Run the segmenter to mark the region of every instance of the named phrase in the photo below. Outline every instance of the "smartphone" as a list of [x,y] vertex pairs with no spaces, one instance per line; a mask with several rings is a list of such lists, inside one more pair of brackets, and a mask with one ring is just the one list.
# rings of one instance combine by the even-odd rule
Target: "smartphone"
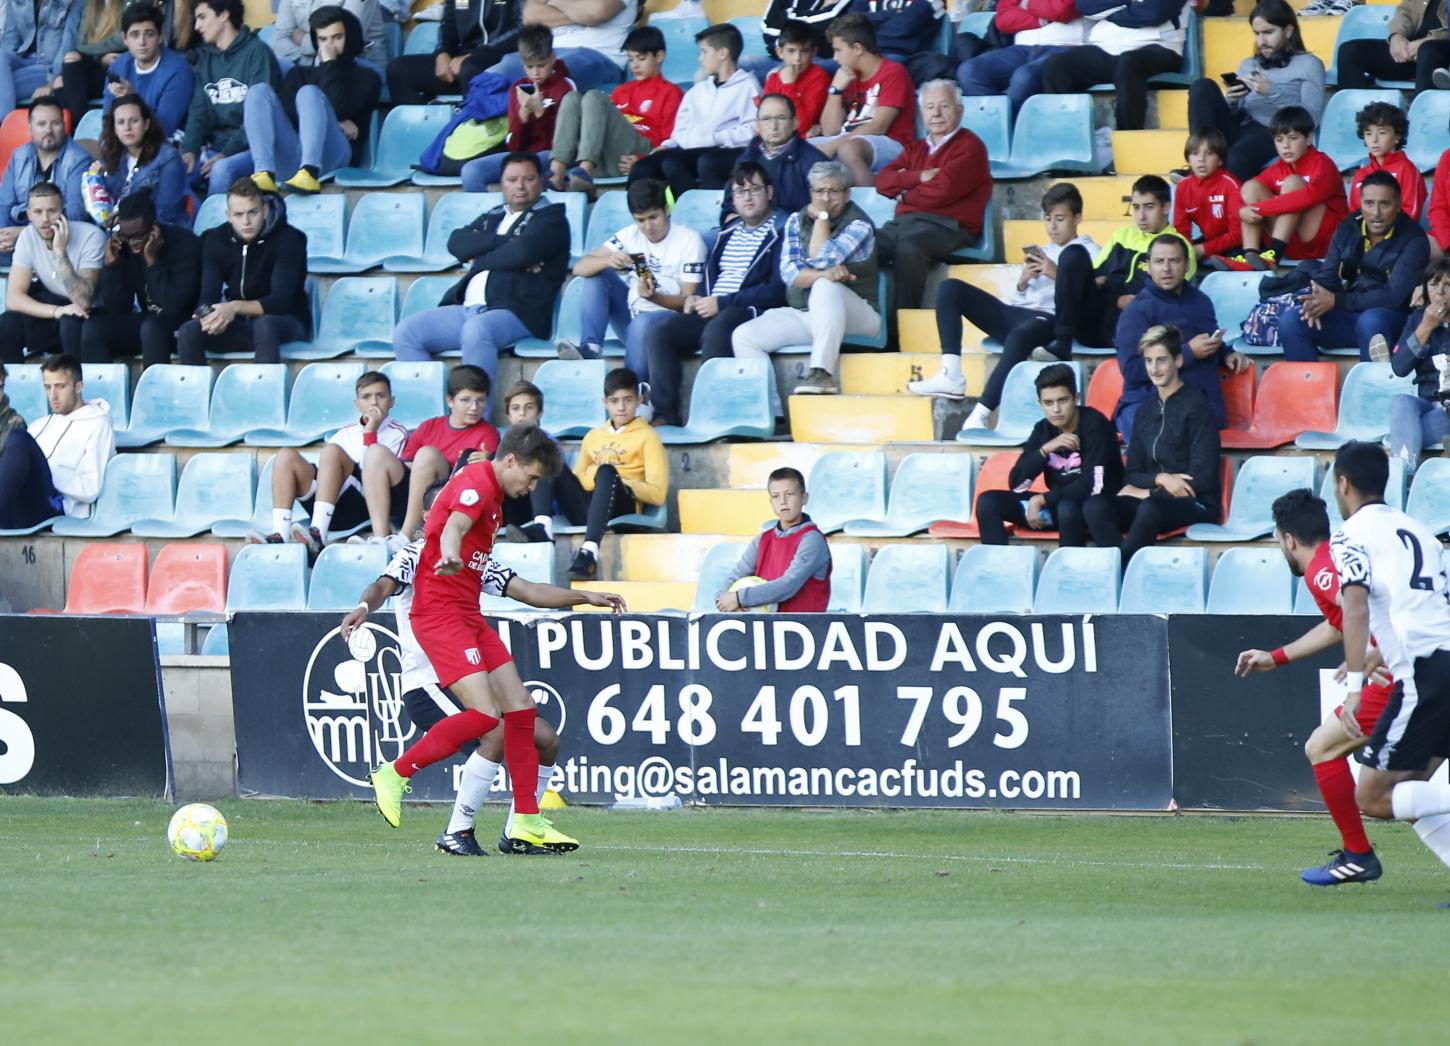
[[536,93],[536,86],[531,83],[520,85],[520,89],[523,93],[531,95]]
[[1031,256],[1038,256],[1042,254],[1041,248],[1037,245],[1027,245],[1023,247],[1024,255]]
[[200,304],[195,311],[195,316],[199,319],[203,318],[210,314],[214,309],[214,305],[210,304]]
[[649,268],[646,255],[642,253],[631,253],[630,256],[634,266],[634,271],[637,276],[643,277],[649,275]]
[[1218,339],[1222,339],[1226,333],[1225,329],[1219,328],[1214,331],[1212,336]]
[[1237,73],[1233,72],[1220,73],[1221,79],[1225,85],[1232,87],[1238,85],[1242,82]]

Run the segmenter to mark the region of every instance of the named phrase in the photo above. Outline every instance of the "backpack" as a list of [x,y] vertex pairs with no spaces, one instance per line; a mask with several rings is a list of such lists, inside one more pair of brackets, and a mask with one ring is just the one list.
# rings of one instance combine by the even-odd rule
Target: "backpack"
[[[510,82],[497,74],[482,72],[470,79],[464,101],[452,118],[423,152],[416,167],[420,170],[434,174],[457,174],[463,162],[500,145],[507,133],[507,111]],[[502,130],[493,143],[480,151],[464,155],[465,151],[486,140],[490,132],[487,127],[496,119]],[[455,131],[469,122],[486,126],[465,131],[456,144],[450,146],[449,142]]]
[[1244,340],[1247,344],[1258,346],[1273,346],[1278,344],[1277,320],[1280,314],[1297,301],[1295,293],[1289,292],[1271,296],[1256,304],[1242,324]]

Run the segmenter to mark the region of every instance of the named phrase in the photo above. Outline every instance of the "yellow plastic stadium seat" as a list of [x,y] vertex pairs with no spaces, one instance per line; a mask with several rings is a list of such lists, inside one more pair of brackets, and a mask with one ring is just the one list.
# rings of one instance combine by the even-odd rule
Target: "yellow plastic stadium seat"
[[[1084,204],[1083,216],[1085,220],[1108,220],[1121,223],[1129,213],[1128,199],[1135,177],[1125,174],[1111,176],[1076,178],[1071,181],[1082,193]],[[1186,96],[1186,92],[1158,91],[1160,99],[1166,95],[1173,94]],[[1045,237],[1045,231],[1039,231],[1039,237]]]
[[682,489],[677,493],[681,533],[752,536],[759,531],[763,523],[774,517],[764,485],[756,489]]
[[[576,589],[611,592],[622,596],[631,612],[655,612],[667,610],[688,611],[693,607],[696,587],[693,582],[598,581],[571,582],[571,587]],[[580,606],[577,610],[590,610],[595,608]]]
[[[899,309],[896,314],[899,341],[903,350],[912,353],[940,353],[940,347],[933,309]],[[980,337],[973,331],[969,333],[964,330],[964,347],[980,348]]]
[[274,23],[276,16],[270,0],[243,0],[244,14],[243,18],[244,24],[255,31]]
[[931,441],[935,439],[931,399],[919,396],[807,396],[793,395],[788,398],[792,436],[803,441],[863,444],[879,444],[891,441]]
[[1309,52],[1319,56],[1327,67],[1333,64],[1334,47],[1342,17],[1312,17],[1301,20],[1300,24],[1306,48]]
[[882,352],[845,354],[841,358],[841,392],[850,395],[866,395],[905,394],[907,382],[921,380],[936,373],[940,366],[941,353]]
[[732,488],[745,488],[765,490],[770,472],[780,467],[792,467],[807,476],[822,453],[843,448],[824,446],[801,442],[783,443],[733,443],[728,445],[728,485]]
[[[1217,81],[1223,72],[1236,71],[1243,60],[1251,55],[1253,48],[1253,37],[1245,11],[1244,17],[1199,19],[1199,23],[1203,35],[1204,75]],[[1301,28],[1307,32],[1310,21],[1323,21],[1332,23],[1337,29],[1339,19],[1319,18],[1301,22]],[[1327,67],[1332,56],[1327,53],[1319,55]]]
[[1161,89],[1156,92],[1158,107],[1158,127],[1165,129],[1181,129],[1186,139],[1188,126],[1188,92],[1184,90],[1173,90]]
[[1113,131],[1112,138],[1115,169],[1121,173],[1152,174],[1165,175],[1169,170],[1183,165],[1183,148],[1185,135],[1180,129],[1161,130]]
[[[1047,237],[1041,220],[1008,220],[1003,222],[1005,257],[1022,259],[1022,247],[1032,244],[1040,245]],[[1098,245],[1104,244],[1117,230],[1129,222],[1129,218],[1122,217],[1114,219],[1086,219],[1079,225],[1079,234],[1091,236]],[[1180,162],[1173,166],[1182,166],[1180,145]]]
[[655,534],[635,534],[619,536],[620,566],[617,574],[625,580],[642,582],[677,581],[692,581],[697,578],[704,558],[712,548],[723,540],[719,535]]

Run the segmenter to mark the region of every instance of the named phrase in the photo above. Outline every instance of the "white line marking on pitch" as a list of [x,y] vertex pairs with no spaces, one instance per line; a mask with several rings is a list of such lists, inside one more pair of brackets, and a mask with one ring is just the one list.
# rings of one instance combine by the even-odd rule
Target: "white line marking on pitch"
[[1183,870],[1270,871],[1272,867],[1253,864],[1195,863],[1095,860],[1068,858],[904,853],[884,851],[816,851],[792,849],[618,845],[613,844],[595,844],[587,847],[594,850],[693,854],[746,855],[830,858],[872,858],[1000,864],[1057,865]]

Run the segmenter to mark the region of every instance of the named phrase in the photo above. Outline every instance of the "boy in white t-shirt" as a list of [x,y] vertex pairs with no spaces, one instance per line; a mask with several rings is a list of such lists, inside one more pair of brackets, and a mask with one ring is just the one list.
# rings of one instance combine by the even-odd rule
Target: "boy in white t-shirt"
[[[282,543],[289,532],[293,540],[308,545],[310,559],[314,561],[326,542],[330,527],[335,521],[340,529],[350,529],[368,521],[369,513],[360,478],[365,457],[374,445],[383,447],[396,456],[402,452],[409,434],[405,427],[388,416],[395,402],[388,377],[380,371],[368,371],[355,384],[355,403],[360,421],[343,427],[331,436],[322,449],[317,466],[310,465],[295,448],[282,448],[274,458],[272,479],[273,527],[269,535],[253,532],[247,536],[251,543]],[[291,522],[293,502],[300,501],[311,513],[310,525]]]
[[634,221],[574,265],[573,274],[585,279],[580,309],[580,342],[559,341],[558,349],[561,359],[600,359],[607,328],[611,325],[625,340],[625,366],[647,382],[646,333],[655,322],[682,310],[685,299],[697,291],[703,279],[707,252],[700,234],[685,226],[671,224],[663,182],[645,178],[628,185],[627,202]]

